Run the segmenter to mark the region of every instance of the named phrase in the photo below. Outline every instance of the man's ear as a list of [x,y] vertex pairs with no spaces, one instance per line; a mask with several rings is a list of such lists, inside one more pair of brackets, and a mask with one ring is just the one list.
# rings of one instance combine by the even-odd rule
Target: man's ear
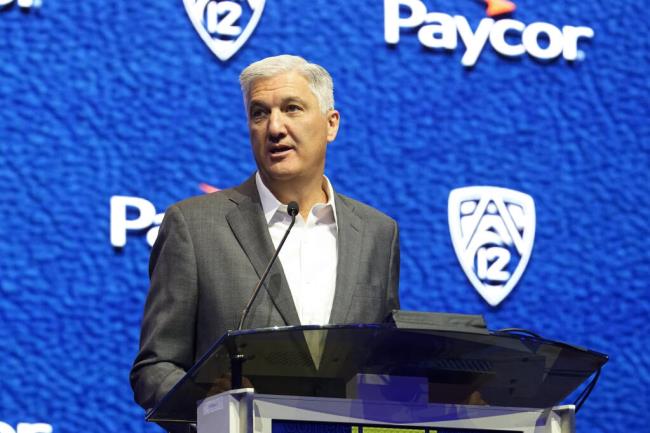
[[332,109],[326,114],[327,118],[327,126],[328,124],[327,139],[328,143],[334,141],[337,135],[339,127],[340,119],[340,113],[336,110]]

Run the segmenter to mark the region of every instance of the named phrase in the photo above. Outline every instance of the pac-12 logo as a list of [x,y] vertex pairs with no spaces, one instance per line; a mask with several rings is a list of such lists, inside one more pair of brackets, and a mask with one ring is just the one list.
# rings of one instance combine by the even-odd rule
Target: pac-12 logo
[[202,39],[211,50],[220,60],[225,61],[232,57],[246,42],[254,30],[258,23],[265,5],[265,0],[243,0],[239,1],[229,0],[183,0],[186,11],[194,27]]
[[19,7],[24,10],[28,10],[34,8],[39,8],[42,4],[42,0],[0,0],[0,9],[4,9],[6,7],[10,7],[10,5],[15,4]]
[[449,196],[448,207],[448,218],[451,237],[455,252],[466,275],[479,294],[492,306],[496,306],[507,297],[522,276],[531,255],[535,232],[535,207],[533,199],[529,195],[509,189],[485,186],[473,186],[452,190]]

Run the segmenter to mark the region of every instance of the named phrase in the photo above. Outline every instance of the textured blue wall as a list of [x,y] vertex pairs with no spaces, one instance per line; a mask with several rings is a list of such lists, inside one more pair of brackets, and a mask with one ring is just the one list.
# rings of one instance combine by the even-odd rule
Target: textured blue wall
[[[18,422],[48,422],[56,432],[137,432],[158,430],[143,421],[143,411],[133,403],[127,376],[136,348],[147,281],[148,246],[142,234],[130,234],[124,249],[114,249],[109,242],[109,198],[114,195],[141,196],[154,203],[159,212],[174,201],[199,193],[200,181],[223,188],[236,185],[253,171],[237,75],[246,64],[268,55],[293,52],[328,67],[334,78],[342,125],[338,140],[330,147],[327,172],[337,190],[367,202],[395,217],[401,225],[403,307],[410,309],[485,314],[491,328],[519,326],[612,355],[600,383],[578,418],[578,432],[645,431],[650,423],[650,358],[645,353],[649,342],[650,220],[649,12],[645,1],[519,1],[513,17],[526,23],[537,21],[593,27],[596,37],[582,45],[587,59],[571,64],[563,60],[542,63],[527,56],[506,60],[488,47],[472,70],[461,67],[462,44],[455,52],[443,53],[422,49],[414,32],[403,32],[399,45],[390,48],[383,40],[383,1],[309,0],[268,0],[258,27],[243,49],[228,62],[220,62],[196,35],[180,0],[157,2],[43,1],[40,8],[21,11],[16,5],[0,9],[0,420],[15,427]],[[447,221],[447,198],[451,189],[471,185],[493,185],[515,189],[534,196],[537,209],[536,241],[529,267],[513,293],[497,308],[489,307],[469,284],[452,250]],[[485,13],[479,0],[427,1],[428,10],[465,15],[474,28]]]

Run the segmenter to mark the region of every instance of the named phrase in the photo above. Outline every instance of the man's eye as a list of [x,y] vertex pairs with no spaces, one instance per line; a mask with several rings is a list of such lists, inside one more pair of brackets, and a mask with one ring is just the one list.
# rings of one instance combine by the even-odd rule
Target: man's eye
[[253,109],[251,112],[251,118],[254,119],[258,119],[262,118],[265,114],[265,110],[261,109]]
[[286,110],[289,112],[301,111],[302,109],[299,105],[293,104],[289,104],[291,105],[288,105]]

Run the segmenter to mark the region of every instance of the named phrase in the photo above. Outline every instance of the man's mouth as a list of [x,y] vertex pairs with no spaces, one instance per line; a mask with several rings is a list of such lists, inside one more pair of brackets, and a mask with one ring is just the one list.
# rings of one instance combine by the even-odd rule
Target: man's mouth
[[293,150],[293,147],[288,145],[278,145],[271,147],[269,150],[272,156],[280,156],[285,154]]

